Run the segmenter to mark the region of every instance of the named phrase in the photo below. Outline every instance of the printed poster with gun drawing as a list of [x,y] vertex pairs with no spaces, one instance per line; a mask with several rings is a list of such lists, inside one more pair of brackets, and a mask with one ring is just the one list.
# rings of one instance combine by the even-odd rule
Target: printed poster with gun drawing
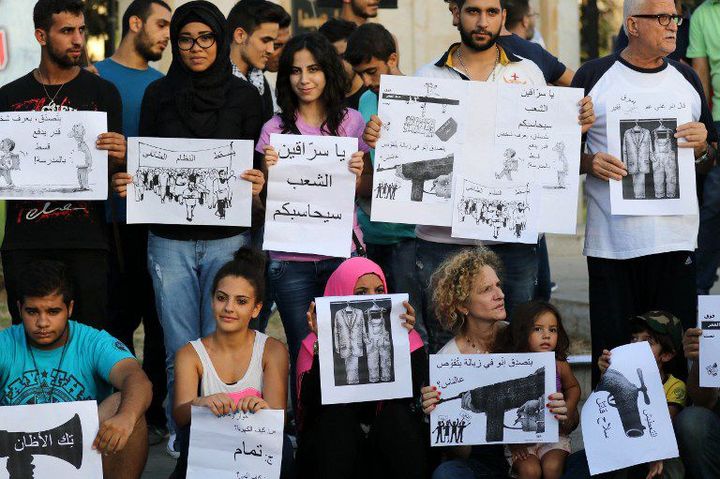
[[612,349],[611,365],[585,403],[581,413],[582,432],[590,473],[594,475],[654,461],[678,457],[678,448],[661,379],[655,358],[647,342],[638,342]]
[[711,387],[716,388],[720,386],[720,296],[714,295],[698,295],[698,327],[702,329],[702,334],[700,338],[699,361],[699,379],[701,387]]
[[451,226],[452,184],[454,161],[463,143],[462,117],[465,113],[461,104],[465,85],[460,81],[383,75],[379,98],[378,115],[383,121],[381,136],[376,146],[373,181],[371,221],[376,221],[445,226]]
[[546,406],[548,396],[556,392],[556,369],[554,353],[542,353],[465,355],[447,354],[430,355],[430,383],[440,391],[440,401],[432,412],[430,419],[431,446],[477,445],[493,443],[552,443],[558,441],[558,423]]
[[206,407],[192,406],[190,438],[187,471],[187,479],[279,479],[281,470],[284,420],[284,410],[263,409],[255,413],[245,413],[241,411],[217,417]]
[[55,479],[96,479],[102,477],[101,454],[91,448],[99,429],[97,404],[94,400],[48,404],[9,406],[0,407],[0,479],[37,479],[51,477]]
[[75,111],[57,112],[0,112],[0,199],[24,200],[66,200],[70,199],[105,200],[108,194],[108,152],[96,148],[96,140],[99,134],[107,131],[107,114],[103,112]]
[[228,140],[132,137],[128,139],[127,171],[132,175],[132,183],[128,185],[127,204],[127,224],[143,223],[231,226],[251,226],[252,191],[251,183],[239,177],[245,170],[253,168],[253,142],[246,140]]
[[358,151],[358,138],[322,136],[272,134],[269,141],[279,156],[277,164],[269,167],[263,250],[298,253],[319,254],[330,256],[348,258],[351,254],[356,176],[348,168],[352,154]]

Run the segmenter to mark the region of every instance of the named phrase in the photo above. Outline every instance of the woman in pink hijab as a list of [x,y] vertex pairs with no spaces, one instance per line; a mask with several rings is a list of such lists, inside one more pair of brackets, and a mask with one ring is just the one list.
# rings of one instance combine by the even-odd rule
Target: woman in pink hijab
[[[310,477],[319,479],[367,477],[384,478],[421,478],[427,476],[427,450],[429,443],[421,409],[417,406],[421,388],[428,380],[428,358],[419,334],[414,330],[415,314],[411,305],[405,301],[406,312],[400,316],[409,332],[413,389],[414,398],[322,406],[314,302],[308,312],[308,322],[311,332],[302,343],[297,363],[298,403],[297,419],[299,424],[297,460],[299,477]],[[357,257],[345,260],[330,277],[323,296],[371,295],[388,293],[385,275],[377,264],[365,258]]]

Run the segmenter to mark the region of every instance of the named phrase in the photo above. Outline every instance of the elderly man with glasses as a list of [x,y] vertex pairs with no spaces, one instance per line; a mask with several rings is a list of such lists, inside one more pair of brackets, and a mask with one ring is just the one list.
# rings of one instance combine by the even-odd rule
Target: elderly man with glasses
[[[663,99],[682,98],[690,102],[692,121],[678,126],[674,135],[680,148],[693,148],[697,169],[707,168],[715,162],[717,136],[700,80],[691,67],[666,57],[675,50],[678,26],[684,19],[678,15],[673,0],[626,0],[624,4],[624,27],[630,42],[626,48],[609,56],[588,62],[578,69],[572,86],[581,87],[593,98],[597,120],[586,135],[586,150],[581,163],[581,173],[587,173],[586,191],[588,196],[587,217],[584,253],[588,263],[593,365],[602,351],[624,344],[630,335],[628,318],[647,310],[660,309],[670,311],[682,321],[685,328],[694,326],[696,313],[695,268],[694,250],[697,238],[699,221],[698,214],[669,216],[623,216],[611,214],[609,181],[621,181],[630,172],[623,162],[607,153],[607,113],[611,99],[634,94],[651,94]],[[594,369],[593,384],[597,383],[600,372]],[[646,184],[652,185],[652,178],[647,178]]]

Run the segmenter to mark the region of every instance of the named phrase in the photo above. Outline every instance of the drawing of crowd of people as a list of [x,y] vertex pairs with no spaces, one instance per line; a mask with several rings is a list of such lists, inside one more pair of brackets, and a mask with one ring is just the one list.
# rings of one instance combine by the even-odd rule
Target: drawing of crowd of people
[[159,197],[161,204],[173,202],[186,207],[186,220],[192,223],[195,213],[195,209],[198,205],[205,206],[209,209],[215,209],[215,215],[221,219],[225,219],[227,208],[232,207],[232,190],[229,181],[235,178],[234,173],[226,168],[195,168],[181,169],[140,167],[133,178],[136,202],[144,201],[145,193],[152,193]]
[[376,188],[376,198],[381,198],[385,199],[394,200],[396,192],[402,186],[395,183],[380,182]]
[[465,418],[452,420],[448,419],[440,419],[432,432],[435,434],[434,443],[437,444],[447,443],[454,444],[458,444],[463,443],[463,435],[465,428],[470,424],[463,419]]
[[477,224],[483,223],[493,229],[493,238],[498,239],[501,229],[506,229],[513,233],[516,237],[520,238],[527,225],[528,204],[523,201],[509,201],[481,198],[471,198],[465,197],[461,199],[459,206],[461,215],[459,220],[464,221],[467,216],[474,218]]

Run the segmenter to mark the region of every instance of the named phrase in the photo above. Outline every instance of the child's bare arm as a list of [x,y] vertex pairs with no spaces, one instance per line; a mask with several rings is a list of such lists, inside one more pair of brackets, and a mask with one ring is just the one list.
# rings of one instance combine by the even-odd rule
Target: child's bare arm
[[567,433],[571,432],[576,428],[579,423],[579,416],[577,406],[579,402],[581,394],[581,389],[578,381],[574,375],[568,361],[557,361],[556,365],[560,374],[561,384],[562,382],[563,392],[568,410],[568,418],[561,426],[562,431]]

